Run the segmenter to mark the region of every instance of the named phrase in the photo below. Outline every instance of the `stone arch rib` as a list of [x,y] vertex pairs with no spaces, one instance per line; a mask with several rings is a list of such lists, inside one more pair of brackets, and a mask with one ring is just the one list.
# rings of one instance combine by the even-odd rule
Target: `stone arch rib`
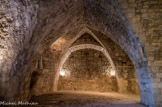
[[[58,84],[59,78],[59,73],[62,68],[63,65],[68,58],[71,54],[73,52],[78,51],[76,50],[87,49],[92,49],[102,52],[106,57],[108,61],[109,61],[112,68],[116,73],[117,74],[115,66],[109,54],[106,49],[100,46],[91,44],[81,44],[79,45],[73,46],[69,48],[62,58],[59,65],[58,69],[56,73],[54,84],[53,87],[54,85],[53,90],[56,91],[57,91]],[[116,74],[117,80],[118,82],[118,76],[117,78],[118,74],[117,76]]]

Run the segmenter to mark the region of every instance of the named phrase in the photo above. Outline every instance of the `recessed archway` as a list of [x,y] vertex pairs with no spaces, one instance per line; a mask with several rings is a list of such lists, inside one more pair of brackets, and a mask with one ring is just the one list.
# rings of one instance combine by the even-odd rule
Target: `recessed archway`
[[[138,77],[138,83],[139,83],[140,89],[142,89],[142,90],[140,90],[140,92],[143,91],[143,84],[140,84],[140,81],[144,79],[139,79],[139,78],[142,78],[138,76],[142,76],[139,74],[139,72],[138,72],[139,69],[137,69],[138,66],[138,64],[135,64],[136,63],[135,60],[132,60],[133,63],[134,63],[136,69],[137,77]],[[131,57],[135,57],[138,56],[138,55],[141,56],[141,55],[145,57],[144,59],[146,59],[146,56],[145,55],[142,55],[143,53],[138,53],[138,51],[137,52],[135,51],[132,54],[135,54],[136,52],[137,54],[135,56],[131,56]],[[142,94],[146,94],[146,93],[139,94],[141,95],[141,101],[143,102],[143,101],[146,103],[145,101],[148,101],[148,100],[146,100],[146,97],[144,97],[145,95],[142,95]],[[136,45],[141,47],[142,45],[140,45],[140,43]],[[148,74],[147,73],[144,74],[145,76],[148,76]],[[92,30],[93,32],[96,32],[95,30]],[[147,68],[146,65],[143,66]],[[152,99],[152,97],[147,97]],[[150,94],[151,95],[151,93],[148,94],[146,95],[149,95]],[[102,42],[102,43],[106,43],[106,42]],[[153,92],[153,91],[149,91],[149,92]],[[127,49],[128,47],[126,47],[126,45],[125,46]],[[70,43],[73,43],[73,42],[70,42]],[[142,67],[143,65],[139,67]],[[57,84],[57,83],[54,83],[54,84]],[[151,85],[148,85],[148,86],[151,86]],[[70,45],[68,44],[69,47]],[[63,53],[66,52],[64,51]],[[140,73],[142,73],[143,71],[141,72]],[[147,79],[149,79],[148,77]],[[150,81],[149,83],[151,83]],[[91,29],[91,28],[88,28]],[[149,69],[146,69],[149,70]],[[105,44],[104,45],[105,46]],[[150,88],[150,89],[152,89]],[[98,31],[97,32],[98,32]],[[85,32],[84,32],[85,33]],[[82,33],[81,33],[82,34]],[[76,40],[76,39],[75,39]],[[74,40],[73,41],[74,41]],[[112,40],[111,40],[112,41]],[[116,44],[116,43],[115,43]],[[67,50],[66,50],[67,51]],[[142,51],[141,51],[142,52]],[[128,54],[129,55],[129,54]],[[130,57],[130,56],[129,56]],[[143,60],[143,59],[142,59]],[[144,71],[145,72],[145,71]],[[140,85],[141,85],[141,86]],[[141,88],[142,87],[142,88]],[[149,88],[148,88],[149,89]],[[144,98],[144,99],[143,99]],[[152,101],[153,101],[153,100]]]
[[[58,70],[56,74],[55,81],[54,82],[54,86],[53,84],[54,88],[54,91],[57,91],[58,84],[60,72],[62,68],[63,65],[67,59],[71,54],[73,52],[78,51],[76,50],[87,49],[92,49],[102,52],[106,57],[108,61],[109,61],[112,68],[116,73],[117,75],[116,69],[112,60],[109,54],[106,50],[106,49],[103,48],[103,47],[91,44],[80,44],[82,45],[77,45],[69,48],[68,50],[62,58],[59,65]],[[119,82],[118,82],[119,84],[121,83]],[[117,79],[118,81],[118,78]]]

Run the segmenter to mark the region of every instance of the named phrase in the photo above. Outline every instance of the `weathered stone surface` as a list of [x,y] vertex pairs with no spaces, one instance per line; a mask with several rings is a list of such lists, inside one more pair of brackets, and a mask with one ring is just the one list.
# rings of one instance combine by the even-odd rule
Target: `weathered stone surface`
[[85,49],[83,50],[79,50],[72,53],[63,65],[62,70],[65,70],[65,73],[68,73],[64,76],[60,76],[58,90],[79,90],[96,91],[106,92],[111,91],[118,91],[116,76],[111,76],[110,73],[112,68],[107,58],[100,52],[95,50],[89,49]]
[[[14,75],[18,72],[19,65],[20,66],[24,63],[24,59],[20,58],[21,60],[22,61],[17,60],[19,59],[18,56],[23,50],[24,46],[28,43],[32,35],[33,30],[36,22],[36,18],[37,12],[36,10],[37,6],[34,0],[33,2],[27,1],[26,2],[22,1],[20,2],[16,0],[12,1],[8,0],[1,0],[0,3],[0,55],[1,59],[0,64],[0,72],[3,77],[6,77],[2,80],[5,81],[9,82],[5,83],[6,84],[8,84],[10,83],[10,85],[4,87],[0,87],[1,88],[3,88],[0,94],[2,96],[8,96],[7,100],[8,99],[12,98],[11,97],[10,95],[5,95],[8,94],[16,92],[18,96],[18,90],[14,84],[13,82],[10,82],[11,81],[13,81],[20,85],[21,78],[20,77]],[[17,79],[17,81],[12,80],[12,78],[15,76]],[[6,91],[8,88],[13,89],[6,92]],[[1,81],[1,82],[3,85],[4,83]],[[9,73],[4,73],[4,72],[8,72]],[[22,73],[22,75],[24,75],[23,72]],[[19,73],[20,74],[21,76],[21,73]],[[9,77],[9,81],[8,79]]]
[[[0,95],[9,100],[20,99],[24,100],[29,98],[29,90],[29,82],[34,68],[35,69],[50,69],[50,64],[56,68],[52,69],[56,72],[58,64],[64,53],[63,49],[67,49],[74,40],[69,39],[74,37],[85,27],[86,27],[100,32],[107,36],[99,38],[109,52],[109,48],[106,44],[105,37],[108,37],[119,45],[132,61],[136,69],[142,102],[143,103],[150,106],[154,106],[154,97],[156,106],[160,106],[162,94],[160,92],[161,88],[157,86],[161,81],[160,73],[162,72],[161,68],[162,52],[161,43],[162,39],[161,20],[162,15],[161,10],[162,4],[161,0],[145,1],[147,0],[119,0],[119,4],[116,0],[78,0],[74,1],[70,0],[63,1],[57,0],[49,0],[45,1],[29,0],[22,1],[16,0],[1,0],[0,3],[0,69],[0,78],[1,82],[0,87]],[[54,58],[54,62],[44,61],[44,66],[41,62],[37,68],[37,63],[31,61],[42,62],[41,56],[43,55],[44,50],[48,49],[51,44],[60,37],[65,40],[61,47],[51,51],[55,51]],[[110,53],[113,61],[117,61],[112,56],[121,55],[118,53]],[[155,87],[153,90],[152,86],[152,81]],[[22,81],[27,77],[26,82]],[[128,61],[123,60],[123,64]],[[118,63],[114,63],[116,67]],[[31,65],[35,63],[35,67]],[[48,91],[46,89],[42,92]]]
[[[162,43],[162,35],[161,28],[160,26],[162,25],[161,20],[162,13],[161,12],[161,0],[148,1],[144,1],[136,0],[135,1],[134,3],[123,2],[122,0],[118,0],[121,5],[121,6],[127,17],[127,14],[132,13],[128,11],[130,8],[133,8],[132,4],[137,5],[136,9],[135,7],[135,12],[134,16],[130,18],[128,17],[129,20],[134,30],[137,34],[137,35],[140,39],[144,45],[147,53],[149,66],[151,67],[153,75],[154,74],[155,74],[152,78],[153,85],[155,86],[154,91],[154,92],[158,98],[154,98],[156,99],[155,102],[157,106],[161,106],[161,101],[157,100],[161,96],[162,96],[156,89],[157,84],[160,84],[160,81],[158,81],[162,78],[158,75],[160,75],[160,70],[157,69],[161,66],[161,64],[160,62],[162,57],[161,57],[160,53],[162,53],[161,46],[162,46],[161,41]],[[123,5],[127,5],[125,6],[123,8]],[[153,68],[157,67],[156,68],[156,69]],[[157,93],[159,94],[156,94]]]

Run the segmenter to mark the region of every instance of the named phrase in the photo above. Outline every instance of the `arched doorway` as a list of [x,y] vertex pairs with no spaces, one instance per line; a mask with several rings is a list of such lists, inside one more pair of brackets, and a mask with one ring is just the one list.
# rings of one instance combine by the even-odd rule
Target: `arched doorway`
[[[124,64],[130,61],[132,65],[136,65],[133,67],[133,70],[135,66],[135,69],[137,66],[134,61],[131,61],[128,56],[119,45],[118,45],[114,42],[108,37],[107,37],[103,34],[95,30],[92,29],[88,31],[90,31],[97,36],[98,34],[98,37],[96,37],[100,40],[99,42],[98,41],[97,38],[96,41],[98,42],[98,43],[101,42],[102,44],[100,44],[101,46],[88,45],[86,44],[78,45],[78,44],[72,48],[72,47],[70,48],[71,45],[69,44],[73,44],[82,34],[86,33],[86,30],[81,30],[80,36],[76,39],[75,38],[74,40],[75,36],[68,42],[65,40],[69,37],[67,35],[63,36],[56,41],[56,44],[50,46],[50,47],[53,51],[55,54],[52,55],[56,58],[52,59],[55,61],[55,68],[52,70],[58,71],[52,75],[57,77],[53,79],[54,84],[53,82],[54,89],[53,87],[54,92],[57,88],[57,82],[55,81],[58,81],[59,73],[61,67],[65,61],[67,57],[71,52],[67,50],[69,49],[75,50],[80,49],[84,48],[83,49],[87,47],[88,48],[93,48],[104,52],[104,51],[106,48],[108,52],[106,56],[108,57],[106,58],[110,60],[110,62],[118,60],[117,56],[119,55],[121,59],[119,62],[122,61],[123,60],[124,62],[121,63]],[[140,84],[141,79],[139,79],[139,74],[138,70],[140,69],[136,69],[136,75],[137,73],[139,87],[140,89],[140,94],[142,90],[143,92],[143,86],[144,85]],[[144,100],[143,99],[142,97],[144,93],[143,93],[139,95],[141,95],[141,101],[142,101],[146,101],[145,97]],[[120,70],[124,69],[121,67],[116,68],[119,70]],[[119,54],[116,53],[120,52],[118,53],[123,53],[124,57]],[[53,47],[56,48],[58,44],[59,48],[57,49],[53,49]],[[115,65],[119,64],[118,61],[113,65],[117,64]],[[122,79],[120,79],[120,81],[118,85],[120,85],[120,83]],[[102,45],[104,46],[104,48],[101,48]],[[124,90],[121,90],[121,92],[124,92]],[[58,57],[59,53],[61,56]],[[124,60],[122,59],[122,57],[125,58]],[[139,54],[135,54],[137,55],[141,54],[140,52]],[[123,68],[126,69],[130,69],[128,68]],[[110,56],[108,55],[111,54]],[[122,84],[123,85],[124,81]],[[125,88],[120,88],[123,89]],[[88,29],[87,27],[86,29]],[[133,52],[132,54],[134,54]],[[112,61],[111,59],[112,57]],[[124,61],[125,60],[126,59],[126,61]],[[141,71],[140,73],[142,73]],[[147,79],[149,79],[148,77]],[[142,85],[142,89],[141,87]],[[103,38],[105,39],[102,39]],[[96,47],[98,48],[95,48]]]

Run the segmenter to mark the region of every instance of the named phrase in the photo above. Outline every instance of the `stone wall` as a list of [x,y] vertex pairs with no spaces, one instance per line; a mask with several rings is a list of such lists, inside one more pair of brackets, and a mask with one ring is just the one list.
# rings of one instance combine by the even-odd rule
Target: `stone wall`
[[[37,10],[36,12],[37,6],[36,1],[32,1],[28,0],[24,1],[12,0],[1,0],[0,3],[0,82],[1,80],[0,89],[0,96],[4,96],[8,99],[14,99],[14,95],[19,96],[20,94],[20,90],[18,90],[19,84],[20,86],[21,76],[19,76],[26,73],[22,72],[18,72],[19,67],[20,69],[21,64],[23,64],[24,60],[22,57],[20,61],[18,57],[22,51],[24,51],[25,46],[29,41],[32,35],[32,32],[36,23]],[[22,90],[24,95],[28,94],[26,90],[27,89],[20,89]]]
[[43,53],[33,60],[33,63],[30,70],[31,74],[30,87],[29,92],[30,90],[30,95],[37,95],[49,93],[53,92],[53,88],[54,74],[52,73],[56,73],[54,71],[54,59],[52,54],[50,50],[45,50]]
[[112,59],[117,71],[118,77],[120,84],[119,88],[119,92],[124,93],[129,93],[127,92],[135,93],[139,94],[140,92],[139,91],[139,87],[137,78],[134,65],[133,64],[129,57],[120,46],[113,41],[108,37],[107,37],[103,34],[94,30],[92,30],[96,36],[103,44],[109,53]]
[[110,75],[110,71],[112,68],[109,62],[105,56],[100,52],[95,50],[89,49],[85,49],[83,50],[79,50],[71,54],[64,64],[62,69],[65,70],[66,70],[67,76],[65,74],[65,78],[64,76],[60,76],[58,88],[58,90],[74,90],[91,91],[101,91],[105,92],[112,91],[118,91],[118,89],[116,77]]
[[129,20],[134,30],[141,41],[145,47],[148,58],[148,63],[152,70],[152,73],[150,73],[152,79],[153,85],[154,90],[155,100],[156,105],[160,107],[160,106],[162,103],[161,98],[162,100],[162,72],[161,74],[162,70],[162,23],[161,19],[162,15],[162,1],[160,0],[118,0],[121,6],[121,7]]

